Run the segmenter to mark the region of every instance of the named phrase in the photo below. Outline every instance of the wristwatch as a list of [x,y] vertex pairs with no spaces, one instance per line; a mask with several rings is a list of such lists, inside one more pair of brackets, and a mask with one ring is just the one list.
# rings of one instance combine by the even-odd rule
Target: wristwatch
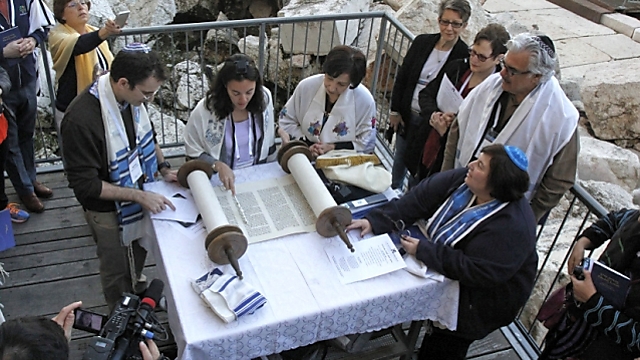
[[164,161],[164,162],[159,163],[157,168],[159,172],[160,171],[165,168],[169,169],[171,168],[171,164],[167,161]]

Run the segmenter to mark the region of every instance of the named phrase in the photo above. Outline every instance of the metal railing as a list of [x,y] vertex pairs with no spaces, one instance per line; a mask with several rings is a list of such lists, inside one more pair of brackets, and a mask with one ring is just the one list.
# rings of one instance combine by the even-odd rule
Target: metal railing
[[[243,52],[254,57],[264,77],[265,84],[272,92],[277,113],[290,96],[299,80],[320,72],[323,57],[334,45],[345,44],[361,48],[368,60],[368,71],[363,83],[369,88],[377,103],[378,154],[382,154],[387,165],[392,159],[391,145],[383,137],[388,121],[389,105],[394,78],[402,62],[403,57],[414,38],[413,34],[390,14],[383,12],[366,13],[211,22],[125,29],[120,36],[112,40],[111,45],[114,53],[126,43],[137,41],[148,43],[160,50],[169,69],[169,78],[150,106],[159,140],[165,151],[175,150],[178,155],[183,155],[181,129],[187,121],[190,111],[208,90],[208,77],[215,74],[217,65],[232,53]],[[536,279],[536,290],[547,297],[562,277],[567,259],[578,235],[587,223],[606,213],[605,209],[577,184],[568,195],[562,219],[549,221],[539,231],[539,236],[543,235],[554,238],[541,262]],[[512,326],[522,357],[536,358],[540,348],[539,331],[533,319],[537,313],[542,301],[535,302],[532,297]],[[60,160],[56,156],[48,155],[38,160],[45,163],[53,163]],[[567,236],[573,237],[573,242],[567,249],[560,239]],[[552,260],[559,252],[562,260]],[[49,91],[53,93],[53,85],[49,81]],[[580,222],[577,227],[566,224]]]
[[[120,35],[110,40],[112,52],[116,52],[127,43],[135,41],[151,44],[153,48],[159,51],[169,70],[169,77],[149,107],[158,134],[158,140],[163,148],[181,152],[182,141],[181,130],[191,111],[207,91],[209,77],[215,75],[218,66],[227,56],[240,52],[246,53],[254,58],[263,75],[265,84],[272,92],[277,114],[301,79],[320,72],[324,57],[333,46],[340,44],[350,45],[361,49],[368,60],[368,73],[363,82],[375,97],[378,108],[377,120],[377,130],[380,135],[387,126],[392,81],[414,36],[390,14],[383,12],[361,13],[209,22],[124,29]],[[55,129],[51,126],[41,126],[39,135],[49,143],[55,141]],[[51,151],[41,151],[38,163],[53,163],[61,160]],[[379,136],[381,145],[389,151],[389,147],[383,136]],[[52,80],[48,87],[50,98],[54,98]],[[52,78],[47,68],[47,79]]]

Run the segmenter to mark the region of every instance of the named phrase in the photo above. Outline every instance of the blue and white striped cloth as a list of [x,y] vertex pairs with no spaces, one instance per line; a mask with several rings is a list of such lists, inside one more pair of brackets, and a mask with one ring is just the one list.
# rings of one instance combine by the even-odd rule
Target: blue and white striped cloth
[[200,296],[225,323],[229,323],[246,314],[252,314],[266,303],[266,298],[249,284],[244,280],[239,280],[236,275],[224,274],[219,268],[215,268],[192,282],[193,288]]

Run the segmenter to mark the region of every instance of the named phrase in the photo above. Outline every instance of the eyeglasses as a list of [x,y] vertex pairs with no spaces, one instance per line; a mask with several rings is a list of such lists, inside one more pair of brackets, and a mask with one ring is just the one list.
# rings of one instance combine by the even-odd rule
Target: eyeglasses
[[455,29],[461,28],[465,23],[466,22],[460,22],[445,20],[439,19],[438,22],[440,25],[446,28],[447,27],[450,25]]
[[136,89],[143,95],[144,101],[148,102],[149,101],[155,96],[159,89],[156,90],[152,92],[147,91],[147,92],[140,90],[136,85],[135,88]]
[[468,48],[470,57],[474,56],[478,57],[477,58],[480,62],[484,62],[488,60],[489,58],[493,58],[495,56],[490,56],[488,57],[477,52],[471,47]]
[[90,1],[86,0],[76,0],[69,2],[67,5],[67,7],[75,9],[76,8],[80,5],[85,5],[83,6],[89,7],[90,5]]
[[531,73],[531,71],[521,71],[514,68],[505,64],[504,59],[500,59],[500,64],[503,68],[507,70],[507,73],[511,76],[513,76],[527,74]]

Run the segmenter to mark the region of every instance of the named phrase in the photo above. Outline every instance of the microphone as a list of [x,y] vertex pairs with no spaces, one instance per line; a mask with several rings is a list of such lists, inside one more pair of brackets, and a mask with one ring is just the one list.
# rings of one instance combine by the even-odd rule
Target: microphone
[[[156,325],[154,324],[146,318],[155,311],[154,310],[162,295],[164,284],[160,279],[154,279],[151,283],[146,291],[145,291],[143,299],[141,301],[138,312],[139,318],[142,322],[142,325],[144,328],[154,330]],[[144,335],[147,336],[153,336],[152,334],[150,335]]]

